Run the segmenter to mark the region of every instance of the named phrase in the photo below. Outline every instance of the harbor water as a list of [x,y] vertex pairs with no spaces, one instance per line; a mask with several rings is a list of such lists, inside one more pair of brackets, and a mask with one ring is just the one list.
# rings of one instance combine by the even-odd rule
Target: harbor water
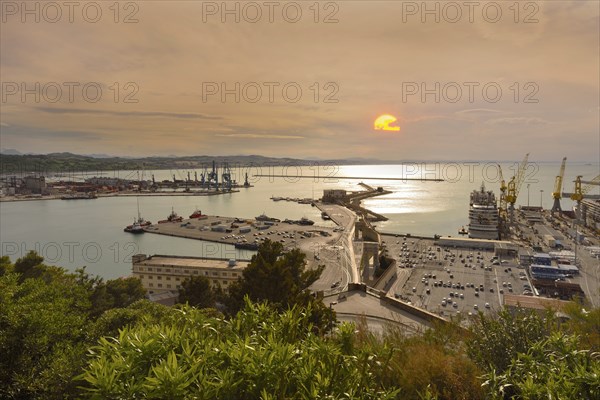
[[[324,189],[338,188],[353,191],[363,190],[357,183],[362,182],[375,187],[380,186],[393,193],[365,200],[362,206],[386,216],[390,220],[376,223],[377,229],[383,232],[431,236],[435,234],[457,236],[460,228],[468,224],[469,193],[483,184],[498,195],[500,185],[496,163],[474,162],[451,163],[408,163],[396,165],[336,166],[315,164],[309,167],[259,167],[233,170],[236,181],[242,182],[247,171],[252,188],[240,188],[238,192],[212,196],[127,196],[103,197],[92,200],[51,200],[0,202],[1,255],[8,255],[13,261],[34,249],[50,264],[62,266],[71,270],[85,266],[88,272],[110,279],[128,275],[131,269],[131,255],[139,253],[246,259],[253,253],[236,249],[232,246],[153,234],[133,235],[122,231],[136,217],[138,200],[142,216],[155,223],[167,217],[172,208],[185,219],[198,207],[204,214],[248,218],[253,218],[264,213],[271,217],[297,219],[305,216],[320,225],[332,224],[321,219],[319,210],[309,204],[300,204],[290,201],[272,201],[271,197],[320,199]],[[516,205],[551,207],[554,182],[560,163],[530,163]],[[573,192],[573,179],[579,174],[589,181],[599,173],[599,165],[590,163],[568,163],[564,183],[564,192]],[[186,175],[187,171],[144,171],[145,180],[154,174],[156,180],[171,179],[174,174]],[[514,174],[517,164],[501,165],[506,182]],[[138,171],[118,171],[103,174],[131,179]],[[573,204],[569,199],[562,199],[563,209],[570,210]],[[282,178],[253,177],[258,174],[286,176]],[[420,179],[443,179],[443,182],[420,181]],[[407,178],[403,180],[384,180],[375,178]],[[337,177],[357,177],[366,179],[342,179]],[[598,194],[596,187],[592,192]]]

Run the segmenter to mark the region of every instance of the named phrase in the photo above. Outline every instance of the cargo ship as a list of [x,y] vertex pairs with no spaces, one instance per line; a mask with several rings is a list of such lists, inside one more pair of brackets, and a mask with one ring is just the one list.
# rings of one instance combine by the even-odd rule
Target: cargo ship
[[495,194],[491,191],[486,191],[483,183],[480,190],[475,190],[471,193],[470,198],[469,220],[468,231],[469,238],[499,240],[499,217]]

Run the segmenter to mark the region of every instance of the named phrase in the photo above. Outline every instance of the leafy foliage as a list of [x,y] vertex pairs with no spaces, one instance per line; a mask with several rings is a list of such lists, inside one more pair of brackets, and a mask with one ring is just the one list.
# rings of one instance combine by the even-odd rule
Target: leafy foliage
[[[30,251],[26,256],[18,259],[13,266],[7,258],[1,259],[0,288],[0,398],[28,399],[32,398],[59,399],[77,397],[79,383],[73,378],[80,374],[86,362],[86,350],[104,334],[114,334],[123,326],[140,322],[161,313],[156,305],[145,306],[140,304],[121,311],[115,307],[124,307],[143,296],[138,279],[127,279],[103,282],[100,278],[90,278],[83,268],[72,275],[62,268],[44,265],[43,258]],[[95,322],[96,318],[110,307],[111,312]]]
[[208,315],[203,311],[184,306],[172,319],[159,324],[123,329],[117,339],[101,339],[100,344],[92,349],[93,358],[83,377],[89,384],[90,397],[95,399],[115,398],[224,399],[381,399],[392,398],[395,392],[381,386],[371,378],[381,362],[378,355],[361,352],[350,354],[344,353],[342,335],[350,328],[346,327],[329,339],[314,334],[310,320],[311,310],[294,307],[281,313],[264,304],[252,304],[248,301],[244,308],[229,321]]
[[600,399],[599,309],[587,309],[575,303],[563,310],[571,319],[566,323],[550,314],[540,315],[522,310],[502,311],[493,317],[480,314],[469,330],[447,323],[408,337],[400,328],[389,327],[383,335],[376,335],[367,330],[366,322],[339,325],[331,331],[326,329],[333,314],[306,289],[322,271],[306,271],[303,254],[295,251],[285,252],[280,244],[269,242],[263,245],[240,282],[233,285],[228,318],[213,309],[198,309],[188,305],[171,308],[145,301],[139,281],[130,278],[104,282],[101,278],[89,276],[82,268],[72,275],[61,268],[48,266],[33,252],[11,264],[7,257],[0,258],[0,398],[14,399],[127,398],[170,399],[387,399],[428,400],[481,399]]
[[19,275],[9,274],[0,278],[0,397],[19,398],[64,398],[66,394],[74,390],[72,379],[82,367],[85,360],[83,356],[86,348],[86,330],[87,320],[85,311],[90,305],[84,290],[76,285],[72,279],[65,278],[49,284],[40,278],[31,278],[19,283]]
[[526,353],[535,344],[549,335],[552,327],[553,316],[549,313],[544,318],[534,312],[518,309],[513,312],[503,308],[496,317],[487,317],[481,312],[470,330],[474,333],[469,341],[467,347],[469,356],[479,365],[483,368],[490,368],[499,373],[504,372],[519,353]]
[[520,353],[510,364],[503,374],[497,375],[492,371],[486,375],[487,379],[484,385],[489,386],[492,399],[508,399],[519,398],[535,400],[550,399],[600,399],[600,354],[589,350],[581,350],[576,336],[568,335],[555,331],[550,337],[533,344],[526,353]]

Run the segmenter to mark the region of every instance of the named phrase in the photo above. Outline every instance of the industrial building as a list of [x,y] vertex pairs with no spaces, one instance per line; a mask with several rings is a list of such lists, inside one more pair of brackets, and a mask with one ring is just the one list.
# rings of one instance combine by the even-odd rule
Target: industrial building
[[144,254],[137,254],[132,257],[132,268],[133,276],[140,279],[144,288],[151,294],[155,294],[170,291],[178,291],[183,281],[192,276],[206,276],[213,287],[219,286],[226,288],[233,282],[237,280],[242,276],[242,272],[247,265],[248,261],[240,261],[209,258],[156,255],[148,256]]
[[322,201],[325,202],[334,203],[338,201],[342,201],[346,199],[347,197],[347,191],[342,189],[325,189],[323,193],[323,196]]
[[600,231],[600,200],[586,199],[581,200],[581,210],[582,220],[585,226]]

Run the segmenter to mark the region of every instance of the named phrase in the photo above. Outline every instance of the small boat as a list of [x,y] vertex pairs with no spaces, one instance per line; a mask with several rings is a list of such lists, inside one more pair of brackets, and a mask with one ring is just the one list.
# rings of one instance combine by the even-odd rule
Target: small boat
[[305,217],[303,217],[299,220],[295,222],[299,225],[314,225],[314,221],[311,220]]
[[83,193],[67,194],[62,196],[60,200],[70,200],[91,199],[97,199],[97,195],[93,192],[89,192],[91,193]]
[[235,243],[234,246],[236,249],[253,250],[255,251],[258,250],[259,246],[257,243]]
[[271,200],[276,201],[280,201],[284,199],[281,197],[276,197],[272,196],[271,199]]
[[468,233],[468,232],[464,227],[464,226],[457,232],[461,235],[467,235]]
[[159,224],[163,223],[176,222],[181,222],[183,219],[183,217],[179,216],[172,208],[172,211],[170,215],[168,216],[166,220],[162,220],[158,221]]
[[127,232],[135,234],[139,234],[144,233],[144,230],[142,225],[140,225],[134,218],[134,221],[132,225],[129,225],[125,228],[124,229],[125,232]]
[[151,221],[148,221],[141,217],[139,205],[139,197],[136,198],[137,206],[137,219],[134,220],[134,223],[136,223],[142,227],[148,226],[152,225]]
[[201,210],[197,209],[188,217],[191,219],[200,218],[206,216],[202,214]]
[[258,221],[265,221],[276,222],[280,222],[280,220],[275,218],[268,217],[265,213],[264,213],[254,218]]

